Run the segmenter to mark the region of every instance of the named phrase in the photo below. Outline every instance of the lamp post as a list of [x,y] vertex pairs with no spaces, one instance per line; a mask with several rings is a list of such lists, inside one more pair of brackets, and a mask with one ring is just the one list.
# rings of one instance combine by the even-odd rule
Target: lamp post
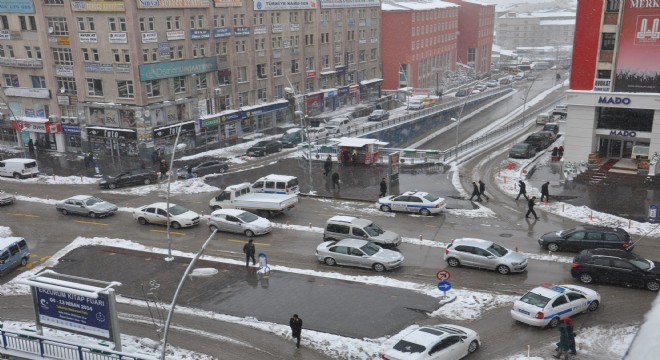
[[[309,126],[305,126],[304,122],[305,114],[304,109],[301,103],[303,99],[297,95],[295,89],[286,74],[285,77],[289,85],[290,92],[293,94],[295,103],[296,110],[294,114],[300,116],[301,127],[303,130],[303,134],[306,134],[308,149],[308,161],[309,173],[310,189],[310,193],[314,192],[313,191],[312,165],[312,161],[311,157],[312,155],[311,144],[311,140],[309,134]],[[302,138],[303,142],[306,139]]]
[[168,256],[164,259],[167,261],[171,261],[175,259],[172,255],[172,244],[170,230],[170,210],[169,212],[170,204],[170,196],[171,180],[174,160],[176,149],[177,149],[183,122],[181,122],[178,127],[177,134],[171,156],[171,160],[169,166],[169,174],[167,179],[168,183],[167,185],[166,202],[167,222],[166,233],[168,244]]
[[534,77],[531,84],[530,85],[527,89],[523,98],[520,99],[524,101],[523,106],[523,111],[522,124],[522,128],[524,128],[526,115],[526,102],[528,98],[529,93],[536,79],[535,77]]

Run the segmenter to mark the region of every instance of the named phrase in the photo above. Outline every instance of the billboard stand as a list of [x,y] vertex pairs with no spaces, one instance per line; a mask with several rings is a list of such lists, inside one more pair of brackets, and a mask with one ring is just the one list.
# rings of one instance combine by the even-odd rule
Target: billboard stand
[[[61,274],[55,272],[51,270],[46,270],[21,281],[21,283],[30,286],[32,295],[38,333],[42,336],[42,326],[89,336],[114,342],[114,350],[121,351],[122,347],[116,305],[114,287],[122,285],[118,282],[109,282]],[[98,284],[104,287],[94,286]]]

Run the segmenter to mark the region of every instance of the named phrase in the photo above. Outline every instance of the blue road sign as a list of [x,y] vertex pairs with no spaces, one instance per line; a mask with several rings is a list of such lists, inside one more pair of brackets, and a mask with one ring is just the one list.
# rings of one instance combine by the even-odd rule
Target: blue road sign
[[437,286],[437,288],[441,291],[446,292],[450,290],[451,290],[452,287],[450,282],[448,281],[440,281]]

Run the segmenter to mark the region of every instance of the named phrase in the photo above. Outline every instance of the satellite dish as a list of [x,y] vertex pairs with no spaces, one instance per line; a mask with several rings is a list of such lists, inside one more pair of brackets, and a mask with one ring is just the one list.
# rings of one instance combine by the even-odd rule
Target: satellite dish
[[293,94],[294,92],[294,90],[293,89],[289,87],[285,87],[284,90],[286,93],[290,93]]
[[48,33],[51,34],[54,32],[54,28],[53,27],[49,27],[48,29]]
[[66,88],[65,87],[61,87],[60,89],[60,93],[63,94],[66,92]]
[[148,110],[144,110],[144,115],[145,117],[149,117],[150,115],[150,111]]

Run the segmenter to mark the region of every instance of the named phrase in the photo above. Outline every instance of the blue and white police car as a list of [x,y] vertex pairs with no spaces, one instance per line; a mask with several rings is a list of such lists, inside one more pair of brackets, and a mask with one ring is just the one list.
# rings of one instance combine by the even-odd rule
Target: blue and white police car
[[418,213],[425,216],[442,212],[446,207],[446,203],[445,199],[436,195],[430,193],[419,191],[409,191],[402,194],[384,197],[379,199],[376,205],[380,210],[385,212],[396,211]]
[[542,284],[542,286],[535,288],[527,293],[518,300],[514,302],[511,312],[511,316],[516,320],[534,326],[547,327],[556,327],[562,319],[587,311],[594,311],[598,308],[601,301],[601,297],[597,292],[585,287],[572,285],[564,285]]

